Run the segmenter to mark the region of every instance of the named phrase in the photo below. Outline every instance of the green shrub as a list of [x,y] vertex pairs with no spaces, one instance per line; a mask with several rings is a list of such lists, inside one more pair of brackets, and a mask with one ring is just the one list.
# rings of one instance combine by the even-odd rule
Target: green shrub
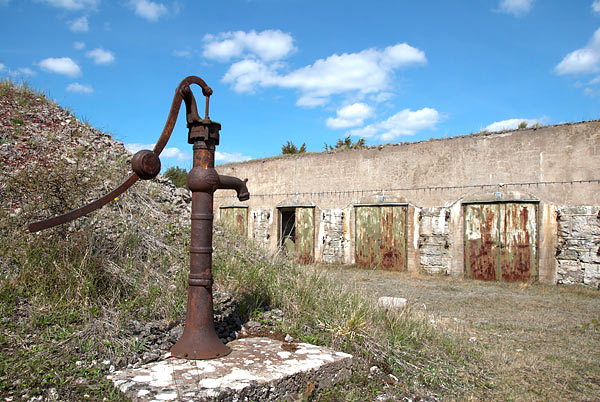
[[306,152],[306,145],[304,142],[300,148],[299,149],[296,145],[289,141],[288,141],[283,145],[281,149],[283,155],[292,154],[301,154]]
[[171,180],[173,184],[177,187],[183,188],[187,188],[187,177],[188,173],[186,170],[179,167],[169,167],[162,176],[164,176]]

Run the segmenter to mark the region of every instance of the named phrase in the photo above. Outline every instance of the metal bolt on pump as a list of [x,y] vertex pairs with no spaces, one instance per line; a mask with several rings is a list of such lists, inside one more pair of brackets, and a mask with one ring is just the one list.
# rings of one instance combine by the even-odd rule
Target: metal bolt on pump
[[[187,308],[184,332],[179,340],[171,349],[171,354],[176,357],[191,359],[211,359],[227,355],[232,351],[219,340],[214,327],[212,262],[213,194],[218,189],[235,189],[240,201],[249,200],[249,195],[246,185],[247,179],[243,181],[237,178],[218,174],[214,168],[215,148],[219,143],[220,124],[209,119],[209,99],[213,92],[201,78],[194,76],[188,76],[177,87],[166,124],[153,150],[141,150],[134,155],[131,162],[134,173],[112,192],[80,208],[62,215],[29,224],[29,231],[34,232],[66,223],[100,208],[124,192],[139,179],[147,180],[156,177],[160,171],[160,154],[166,145],[174,128],[182,101],[185,101],[188,132],[188,143],[193,144],[193,167],[188,176],[187,183],[192,193],[190,266]],[[204,120],[199,117],[196,102],[190,87],[191,83],[199,85],[206,100]]]

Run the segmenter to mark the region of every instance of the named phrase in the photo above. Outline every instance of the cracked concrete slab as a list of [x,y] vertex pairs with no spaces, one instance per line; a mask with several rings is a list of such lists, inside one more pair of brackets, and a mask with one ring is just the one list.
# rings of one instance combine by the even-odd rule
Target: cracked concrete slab
[[352,356],[347,354],[304,343],[288,343],[266,338],[243,338],[227,344],[232,348],[232,353],[222,358],[211,360],[186,360],[172,357],[168,354],[160,361],[150,363],[138,368],[118,371],[107,377],[124,393],[135,402],[182,401],[296,401],[304,395],[329,386],[350,376]]

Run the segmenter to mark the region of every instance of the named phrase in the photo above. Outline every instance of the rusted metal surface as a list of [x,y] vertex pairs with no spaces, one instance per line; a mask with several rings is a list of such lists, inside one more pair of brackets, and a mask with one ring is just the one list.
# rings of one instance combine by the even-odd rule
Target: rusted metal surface
[[220,211],[220,218],[221,222],[228,226],[232,228],[241,234],[247,234],[248,222],[248,212],[247,208],[237,207],[221,207],[219,213]]
[[532,203],[491,203],[489,204],[472,204],[466,205],[464,210],[465,226],[465,273],[467,277],[483,280],[495,280],[511,282],[518,281],[526,281],[537,278],[536,205]]
[[380,241],[380,212],[379,207],[364,207],[355,207],[355,229],[356,233],[355,240],[355,261],[359,266],[368,268],[378,266],[378,245]]
[[135,183],[139,178],[136,173],[132,173],[123,183],[114,190],[102,197],[82,207],[64,214],[40,221],[29,224],[28,228],[30,232],[35,232],[46,229],[69,222],[80,217],[88,214],[102,207],[120,195]]
[[300,207],[295,209],[295,251],[296,257],[300,263],[307,264],[314,262],[314,208]]
[[406,270],[407,263],[406,252],[406,206],[356,206],[355,211],[355,262],[362,267],[373,268],[381,268],[389,270],[402,271]]
[[526,281],[536,278],[537,274],[536,220],[536,208],[535,204],[505,204],[502,216],[504,229],[502,233],[503,237],[501,247],[500,268],[502,279],[507,282]]
[[465,220],[465,267],[467,277],[482,280],[496,280],[498,275],[496,271],[499,267],[499,215],[497,212],[498,204],[481,204],[477,205],[466,205],[464,214]]
[[[181,337],[171,350],[173,356],[191,359],[209,359],[227,355],[231,350],[218,339],[214,326],[212,287],[212,259],[213,193],[218,189],[235,189],[240,202],[250,198],[245,181],[229,176],[220,176],[214,168],[215,147],[219,142],[220,124],[209,120],[208,113],[209,97],[213,92],[200,77],[191,76],[184,79],[177,87],[166,124],[153,151],[143,150],[137,153],[132,160],[133,174],[119,187],[103,197],[83,207],[60,216],[34,223],[29,226],[31,231],[37,231],[70,221],[101,207],[125,191],[140,178],[147,179],[155,177],[160,170],[159,155],[166,145],[173,130],[182,101],[186,104],[187,125],[189,129],[188,142],[194,145],[193,169],[188,173],[188,186],[192,192],[191,237],[190,248],[190,272],[188,278],[188,296],[185,327]],[[198,116],[195,99],[190,88],[191,84],[199,84],[206,99],[206,111],[204,120]]]
[[406,267],[406,208],[395,206],[385,206],[381,208],[381,222],[382,232],[380,248],[381,260],[380,264],[382,268],[393,270],[404,270]]

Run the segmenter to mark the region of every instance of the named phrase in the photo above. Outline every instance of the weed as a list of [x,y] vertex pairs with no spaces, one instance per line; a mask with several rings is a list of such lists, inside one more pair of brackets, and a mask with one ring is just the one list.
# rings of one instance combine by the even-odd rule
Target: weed
[[364,400],[366,388],[378,389],[381,383],[368,378],[368,371],[372,364],[387,368],[388,373],[393,372],[400,380],[394,391],[397,395],[422,393],[423,387],[427,388],[429,394],[442,393],[447,397],[462,395],[482,381],[470,373],[470,359],[468,349],[443,336],[420,320],[396,313],[383,311],[346,284],[334,280],[323,270],[310,266],[299,266],[276,255],[269,255],[247,239],[217,224],[214,238],[217,251],[214,258],[214,271],[217,281],[227,289],[233,292],[240,304],[240,310],[256,318],[260,307],[275,306],[284,310],[283,331],[291,334],[305,342],[332,347],[353,354],[357,363],[355,375],[367,384],[359,389],[345,389],[343,384],[329,395],[335,395],[334,400]]

